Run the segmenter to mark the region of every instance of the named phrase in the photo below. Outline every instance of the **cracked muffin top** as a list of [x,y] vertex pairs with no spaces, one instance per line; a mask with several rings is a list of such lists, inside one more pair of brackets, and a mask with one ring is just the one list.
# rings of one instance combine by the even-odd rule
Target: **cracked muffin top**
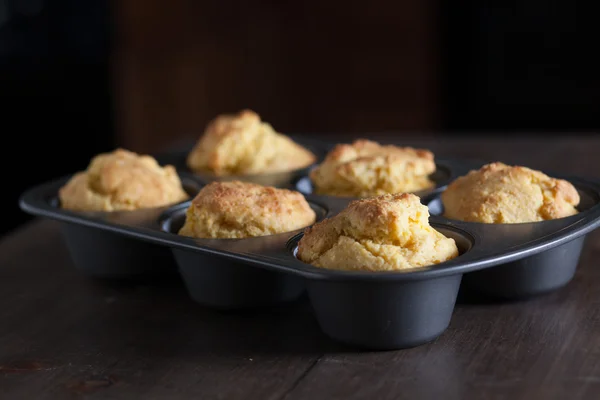
[[179,177],[174,167],[169,165],[161,167],[153,157],[146,155],[142,155],[122,149],[117,149],[112,152],[99,154],[92,159],[86,170],[76,173],[59,191],[59,197],[61,208],[84,211],[108,211],[131,210],[164,206],[187,200],[188,195],[183,188]]
[[299,192],[260,185],[252,183],[236,181],[228,182],[214,182],[207,185],[198,193],[187,210],[185,223],[179,232],[180,235],[199,238],[243,238],[269,235],[286,232],[303,228],[315,222],[316,214],[305,199]]
[[415,194],[388,194],[366,199],[356,200],[350,203],[348,207],[335,216],[320,222],[305,230],[304,236],[299,240],[297,255],[300,260],[318,267],[340,270],[377,271],[395,271],[434,265],[457,257],[459,253],[455,241],[432,228],[429,223],[429,211]]
[[541,172],[520,166],[510,166],[500,162],[495,162],[482,167],[454,180],[442,194],[441,199],[444,206],[444,215],[448,218],[470,222],[489,223],[513,223],[532,222],[555,219],[573,215],[578,212],[576,208],[580,201],[579,194],[573,185],[565,180],[552,178]]
[[194,172],[210,172],[218,176],[237,175],[246,175],[285,172],[308,167],[316,161],[316,157],[312,152],[298,144],[288,137],[275,131],[271,125],[261,120],[258,114],[250,110],[244,110],[236,114],[224,114],[217,117],[208,124],[205,131],[187,157],[187,166]]
[[310,176],[315,188],[315,193],[326,195],[350,197],[369,197],[389,193],[414,192],[432,187],[434,184],[429,177],[436,169],[433,153],[427,150],[389,145],[382,145],[373,141],[361,139],[355,141],[351,144],[339,144],[332,149],[321,164],[311,172]]

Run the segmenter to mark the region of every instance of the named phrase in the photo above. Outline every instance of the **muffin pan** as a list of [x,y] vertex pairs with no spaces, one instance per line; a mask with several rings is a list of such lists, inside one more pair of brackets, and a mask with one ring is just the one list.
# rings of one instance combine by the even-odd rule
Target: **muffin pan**
[[[275,235],[244,239],[195,239],[175,234],[183,222],[189,201],[169,207],[129,212],[101,213],[75,213],[57,207],[58,189],[67,181],[68,177],[32,188],[21,196],[20,207],[28,213],[62,221],[67,242],[77,266],[94,276],[135,277],[178,270],[192,299],[206,306],[222,309],[235,309],[270,305],[296,299],[306,290],[321,328],[328,336],[345,343],[368,349],[399,349],[419,345],[433,340],[445,331],[451,319],[459,289],[467,289],[505,299],[525,298],[554,290],[568,283],[574,275],[586,234],[600,226],[600,181],[551,174],[556,177],[569,180],[581,194],[580,213],[566,218],[542,222],[501,225],[469,223],[443,218],[440,195],[447,183],[481,165],[461,160],[436,160],[438,167],[435,189],[418,194],[431,212],[430,223],[435,229],[456,240],[460,253],[458,257],[438,265],[401,272],[376,272],[336,271],[319,268],[301,262],[294,256],[303,229]],[[321,220],[343,210],[352,199],[309,194],[311,186],[300,187],[307,177],[300,177],[287,183],[301,190]],[[182,181],[196,191],[203,185],[203,179],[180,171]],[[165,252],[173,255],[178,268],[172,267],[172,258],[164,256]],[[175,152],[167,162],[179,157]]]

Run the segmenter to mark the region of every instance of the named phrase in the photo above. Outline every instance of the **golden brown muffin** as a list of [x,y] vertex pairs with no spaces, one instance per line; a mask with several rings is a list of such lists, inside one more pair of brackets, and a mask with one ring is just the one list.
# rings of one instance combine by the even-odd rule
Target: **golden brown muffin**
[[577,213],[576,207],[580,202],[579,194],[572,184],[564,180],[552,178],[539,171],[520,166],[509,166],[499,162],[484,165],[480,170],[474,170],[452,182],[442,194],[441,199],[444,206],[444,215],[448,218],[470,222],[491,223],[516,223],[540,221],[566,217]]
[[446,237],[429,225],[429,212],[427,207],[420,203],[420,199],[415,194],[388,194],[368,199],[356,200],[340,213],[307,229],[299,242],[297,255],[300,260],[318,267],[340,270],[383,271],[395,271],[438,264],[458,256],[458,250],[454,239]]
[[315,193],[325,195],[355,197],[369,197],[389,193],[414,192],[432,187],[434,183],[430,180],[429,175],[435,171],[436,167],[433,154],[427,150],[389,145],[381,145],[372,141],[362,139],[350,144],[339,144],[327,155],[324,161],[310,173],[310,177],[315,187]]
[[263,122],[257,114],[249,110],[245,110],[235,115],[220,115],[209,123],[204,133],[187,157],[187,164],[190,169],[197,172],[211,172],[218,176],[235,175],[243,175],[285,172],[307,167],[316,161],[315,155],[286,136],[275,131],[270,124]]
[[107,211],[130,210],[164,206],[186,200],[189,196],[184,190],[174,167],[169,165],[161,167],[153,157],[145,155],[141,155],[122,149],[117,149],[112,152],[99,154],[92,159],[86,171],[76,173],[59,191],[59,199],[62,208],[83,211]]
[[179,232],[180,235],[201,238],[244,238],[277,234],[303,228],[315,222],[317,216],[305,199],[300,193],[284,189],[279,189],[246,182],[232,181],[230,182],[213,182],[204,187],[193,200],[186,213],[186,220]]

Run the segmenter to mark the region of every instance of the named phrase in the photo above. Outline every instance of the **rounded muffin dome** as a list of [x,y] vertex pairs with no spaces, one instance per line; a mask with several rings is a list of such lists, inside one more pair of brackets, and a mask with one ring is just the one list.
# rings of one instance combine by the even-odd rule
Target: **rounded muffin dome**
[[229,182],[213,182],[204,187],[193,200],[186,213],[186,220],[179,232],[180,235],[201,238],[241,238],[261,236],[287,232],[305,227],[315,222],[316,214],[302,195],[294,191],[263,186],[257,184],[237,181]]
[[99,154],[92,159],[86,170],[75,174],[59,191],[59,197],[61,208],[86,211],[107,211],[132,210],[170,205],[185,200],[189,197],[183,188],[179,177],[174,167],[169,165],[161,167],[153,157],[146,155],[142,155],[123,149],[117,149],[112,152]]
[[217,117],[209,123],[204,133],[187,157],[187,167],[196,172],[210,172],[220,176],[235,175],[248,175],[268,173],[286,172],[307,167],[316,161],[316,156],[310,151],[301,146],[288,137],[275,131],[271,125],[261,120],[258,114],[249,110],[244,110],[235,115],[225,114]]
[[389,193],[414,192],[430,188],[435,184],[428,178],[436,169],[433,153],[427,150],[389,145],[381,145],[375,142],[367,140],[357,140],[351,144],[338,144],[318,167],[311,171],[310,176],[317,194],[351,197],[369,197]]
[[458,249],[454,240],[446,237],[429,225],[429,211],[415,194],[388,194],[373,198],[353,201],[349,206],[337,215],[322,221],[307,229],[299,242],[297,255],[300,260],[318,267],[340,270],[383,271],[396,271],[438,264],[458,256]]
[[448,218],[470,222],[489,223],[512,223],[533,222],[566,217],[577,213],[576,207],[580,201],[579,194],[572,184],[564,180],[552,178],[539,171],[520,166],[510,166],[502,163],[496,162],[484,166],[478,170],[474,170],[452,182],[442,194],[441,199],[444,206],[444,216]]

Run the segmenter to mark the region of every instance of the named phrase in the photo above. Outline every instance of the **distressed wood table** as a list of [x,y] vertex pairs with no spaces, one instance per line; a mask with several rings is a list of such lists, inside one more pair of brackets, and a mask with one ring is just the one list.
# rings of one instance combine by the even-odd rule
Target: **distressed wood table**
[[[568,286],[556,292],[529,301],[510,303],[476,303],[460,300],[448,330],[434,342],[416,348],[383,352],[360,352],[331,341],[321,333],[306,299],[280,308],[250,312],[218,312],[203,308],[190,300],[178,279],[156,282],[120,284],[96,281],[83,276],[74,269],[55,222],[35,221],[0,239],[0,399],[56,399],[84,397],[94,399],[330,399],[600,399],[600,230],[589,234],[576,276]],[[565,137],[544,139],[491,137],[487,139],[431,137],[401,143],[431,148],[439,157],[448,156],[498,160],[549,170],[600,177],[600,136]]]

